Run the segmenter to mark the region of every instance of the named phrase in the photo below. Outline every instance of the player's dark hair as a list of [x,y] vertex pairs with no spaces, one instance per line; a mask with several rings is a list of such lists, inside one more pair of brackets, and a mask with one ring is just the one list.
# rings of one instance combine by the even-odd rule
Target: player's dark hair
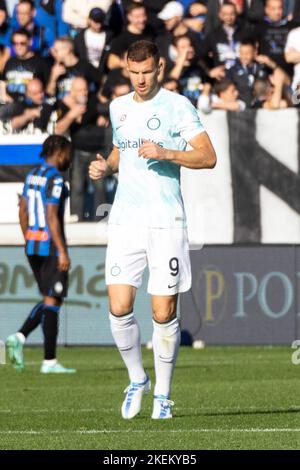
[[58,135],[52,135],[48,137],[47,137],[43,144],[42,151],[40,155],[42,157],[46,159],[52,157],[55,153],[60,152],[71,149],[71,143],[69,140],[62,136]]
[[157,46],[153,43],[149,41],[145,40],[140,40],[135,42],[129,47],[127,55],[127,59],[136,62],[141,62],[149,58],[153,57],[155,64],[158,66],[160,58],[159,52]]

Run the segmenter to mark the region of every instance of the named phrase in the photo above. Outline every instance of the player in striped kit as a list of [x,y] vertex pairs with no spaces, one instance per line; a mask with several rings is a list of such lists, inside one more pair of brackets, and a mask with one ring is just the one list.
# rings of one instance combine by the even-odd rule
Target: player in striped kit
[[65,202],[68,196],[68,190],[60,172],[65,171],[69,168],[71,157],[71,144],[65,137],[53,135],[47,138],[44,143],[41,156],[45,158],[44,163],[34,169],[27,175],[20,203],[19,215],[20,223],[26,244],[26,254],[43,299],[40,303],[35,306],[19,331],[15,334],[8,336],[7,345],[10,360],[14,367],[20,370],[24,369],[23,346],[28,335],[41,323],[44,335],[44,360],[41,367],[41,373],[72,373],[76,370],[63,367],[56,359],[56,346],[58,331],[58,317],[63,298],[67,296],[68,271],[70,267],[70,260],[68,254],[64,231],[64,214]]

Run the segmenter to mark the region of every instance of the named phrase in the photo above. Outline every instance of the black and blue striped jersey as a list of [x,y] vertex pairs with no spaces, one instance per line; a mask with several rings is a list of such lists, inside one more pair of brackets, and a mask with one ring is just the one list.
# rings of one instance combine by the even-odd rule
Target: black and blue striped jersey
[[47,224],[46,207],[49,204],[58,204],[58,215],[63,237],[65,240],[64,227],[64,216],[65,202],[69,194],[68,189],[65,184],[62,176],[55,166],[45,163],[33,169],[27,176],[25,182],[22,197],[26,198],[28,217],[28,226],[26,234],[26,251],[27,255],[51,256],[59,254],[52,240],[49,228]]

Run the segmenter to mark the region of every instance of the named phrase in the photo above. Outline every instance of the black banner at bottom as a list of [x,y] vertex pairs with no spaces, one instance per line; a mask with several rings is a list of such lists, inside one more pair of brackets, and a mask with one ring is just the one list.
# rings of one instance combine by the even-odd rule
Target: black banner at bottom
[[128,468],[135,468],[146,465],[175,465],[179,466],[186,465],[196,466],[205,463],[228,463],[233,464],[250,463],[267,463],[280,464],[288,462],[300,462],[300,451],[235,451],[183,450],[170,451],[156,450],[134,450],[130,451],[126,450],[111,451],[98,450],[94,451],[0,451],[0,463],[19,462],[30,462],[39,464],[44,462],[51,463],[66,463],[70,462],[83,463],[92,463],[96,465],[121,466]]

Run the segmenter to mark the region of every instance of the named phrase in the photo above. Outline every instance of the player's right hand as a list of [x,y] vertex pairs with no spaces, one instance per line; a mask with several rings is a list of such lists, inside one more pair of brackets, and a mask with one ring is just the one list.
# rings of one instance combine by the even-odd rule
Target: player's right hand
[[67,253],[66,252],[62,252],[59,254],[58,261],[58,267],[59,271],[63,272],[67,272],[70,269],[71,265],[71,261]]
[[96,180],[100,179],[104,177],[107,171],[108,167],[106,160],[104,159],[102,155],[98,154],[97,155],[97,160],[95,160],[90,163],[89,170],[89,175],[92,180]]

